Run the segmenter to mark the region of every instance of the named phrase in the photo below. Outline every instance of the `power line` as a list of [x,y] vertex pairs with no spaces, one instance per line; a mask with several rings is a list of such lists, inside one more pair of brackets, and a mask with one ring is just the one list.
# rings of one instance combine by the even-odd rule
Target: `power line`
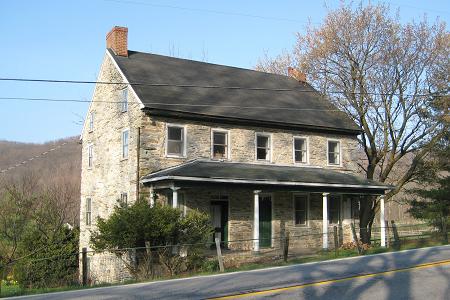
[[[113,2],[121,4],[125,4],[140,5],[156,7],[165,8],[175,9],[179,10],[199,12],[214,14],[226,15],[251,18],[267,20],[271,20],[287,22],[292,22],[299,23],[308,24],[310,23],[301,20],[285,18],[277,17],[265,16],[250,14],[234,12],[199,8],[192,8],[172,5],[164,4],[159,4],[143,2],[138,1],[116,0],[103,0],[109,2]],[[320,23],[314,22],[309,22],[314,24],[318,24]]]
[[[176,106],[199,107],[208,107],[227,108],[250,109],[262,109],[283,110],[306,111],[334,111],[338,112],[341,110],[335,109],[325,109],[303,108],[282,107],[268,106],[250,106],[228,105],[204,104],[196,104],[176,103],[154,102],[147,102],[144,104],[149,105]],[[44,98],[37,98],[15,97],[0,97],[0,100],[7,100],[30,101],[57,102],[67,102],[90,103],[108,103],[119,104],[124,103],[121,101],[112,101],[96,100],[88,101],[90,100],[74,99],[66,99]],[[128,105],[139,105],[139,103],[128,103]]]
[[[281,88],[277,89],[272,88],[256,87],[230,86],[208,85],[186,84],[160,83],[134,82],[125,82],[103,81],[68,80],[44,79],[22,78],[9,78],[1,77],[0,81],[21,82],[53,83],[62,84],[90,84],[113,85],[149,86],[152,87],[165,87],[188,88],[218,89],[240,90],[261,91],[290,92],[318,93],[318,91],[311,89],[303,89]],[[359,95],[363,94],[377,96],[395,96],[426,97],[444,97],[449,95],[440,95],[437,93],[417,94],[397,93],[388,93],[366,92],[355,92],[333,91],[326,91],[330,94],[348,94]]]

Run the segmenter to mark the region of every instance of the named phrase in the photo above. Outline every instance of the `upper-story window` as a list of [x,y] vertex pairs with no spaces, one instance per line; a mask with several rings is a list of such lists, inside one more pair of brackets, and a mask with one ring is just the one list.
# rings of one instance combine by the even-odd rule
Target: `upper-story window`
[[129,130],[124,130],[122,133],[122,157],[123,159],[128,158],[129,148]]
[[297,163],[307,163],[308,160],[307,155],[308,155],[307,142],[306,138],[294,137],[294,143],[293,141],[294,151],[294,162]]
[[88,146],[88,166],[90,169],[93,165],[93,145],[91,144],[89,145]]
[[85,223],[88,227],[89,226],[91,225],[92,213],[92,203],[91,198],[86,198],[86,201],[85,206],[86,204],[85,211]]
[[121,111],[123,112],[127,112],[128,110],[128,88],[124,88],[123,90],[122,88],[121,99]]
[[331,165],[340,165],[340,156],[341,154],[340,143],[339,141],[335,141],[329,140],[328,143],[328,164]]
[[229,148],[228,150],[229,144],[229,140],[228,133],[227,131],[217,130],[213,130],[212,133],[212,155],[213,159],[228,159],[229,157]]
[[270,135],[264,134],[258,134],[260,133],[256,134],[256,159],[259,160],[270,161],[271,155],[271,144]]
[[89,131],[92,132],[94,128],[94,112],[91,112],[89,115]]
[[185,129],[183,126],[175,125],[167,125],[167,135],[166,133],[167,138],[166,151],[167,156],[173,156],[180,157],[185,156]]

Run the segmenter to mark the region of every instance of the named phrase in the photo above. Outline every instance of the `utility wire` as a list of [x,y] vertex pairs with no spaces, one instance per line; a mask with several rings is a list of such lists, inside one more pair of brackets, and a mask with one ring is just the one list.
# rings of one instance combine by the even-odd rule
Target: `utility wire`
[[[156,7],[165,8],[175,9],[179,10],[199,12],[206,13],[215,14],[226,15],[251,18],[267,20],[271,20],[289,22],[301,23],[306,24],[310,23],[301,20],[285,18],[277,17],[265,16],[250,14],[234,12],[199,8],[192,8],[172,5],[151,3],[146,2],[123,0],[103,0],[109,2],[113,2],[121,4],[125,4],[140,5]],[[318,24],[320,23],[314,22],[310,22],[314,24]]]
[[[268,106],[250,106],[228,105],[204,104],[196,104],[176,103],[154,102],[147,102],[144,104],[149,105],[174,106],[200,107],[208,107],[227,108],[250,109],[261,109],[284,110],[307,111],[341,111],[337,109],[325,109],[303,108],[282,107]],[[112,101],[96,100],[88,101],[90,100],[74,99],[65,99],[43,98],[35,98],[13,97],[0,97],[0,100],[7,100],[30,101],[57,102],[64,102],[99,103],[108,103],[119,104],[124,103],[121,101]],[[128,105],[139,105],[139,103],[132,103],[128,102]]]
[[[282,88],[278,89],[258,87],[229,86],[209,85],[183,84],[161,83],[133,82],[95,81],[73,80],[40,79],[26,78],[8,78],[2,77],[0,81],[21,82],[53,83],[68,84],[90,84],[113,85],[149,86],[152,87],[165,87],[188,88],[218,89],[240,90],[261,91],[288,92],[316,93],[320,93],[313,89],[302,89]],[[357,95],[364,94],[376,96],[388,96],[397,95],[415,97],[444,97],[449,95],[447,94],[443,95],[439,95],[439,93],[415,94],[399,93],[388,93],[366,92],[355,92],[333,91],[326,91],[330,94],[350,94]]]

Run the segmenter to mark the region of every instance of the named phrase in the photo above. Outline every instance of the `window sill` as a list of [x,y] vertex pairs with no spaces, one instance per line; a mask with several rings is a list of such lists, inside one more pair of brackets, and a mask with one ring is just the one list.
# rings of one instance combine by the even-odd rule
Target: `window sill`
[[169,158],[180,159],[184,159],[188,158],[186,156],[174,155],[167,155],[164,157]]

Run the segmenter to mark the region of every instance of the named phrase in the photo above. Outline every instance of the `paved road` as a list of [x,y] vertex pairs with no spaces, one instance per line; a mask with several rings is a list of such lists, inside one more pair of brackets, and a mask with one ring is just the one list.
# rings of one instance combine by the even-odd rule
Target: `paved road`
[[[314,263],[243,272],[201,277],[110,287],[24,297],[19,298],[38,299],[199,299],[247,293],[244,298],[252,299],[269,297],[279,299],[346,299],[449,299],[450,291],[450,263],[429,266],[372,276],[372,275],[361,277],[361,275],[377,273],[406,268],[428,263],[450,260],[450,246],[441,246],[407,251],[352,258],[327,262]],[[305,287],[292,287],[298,285],[342,278],[347,278],[353,276],[360,276],[350,279],[318,284]],[[271,293],[266,292],[252,295],[251,291],[260,291],[279,288]],[[280,289],[284,287],[291,287],[287,289]]]

